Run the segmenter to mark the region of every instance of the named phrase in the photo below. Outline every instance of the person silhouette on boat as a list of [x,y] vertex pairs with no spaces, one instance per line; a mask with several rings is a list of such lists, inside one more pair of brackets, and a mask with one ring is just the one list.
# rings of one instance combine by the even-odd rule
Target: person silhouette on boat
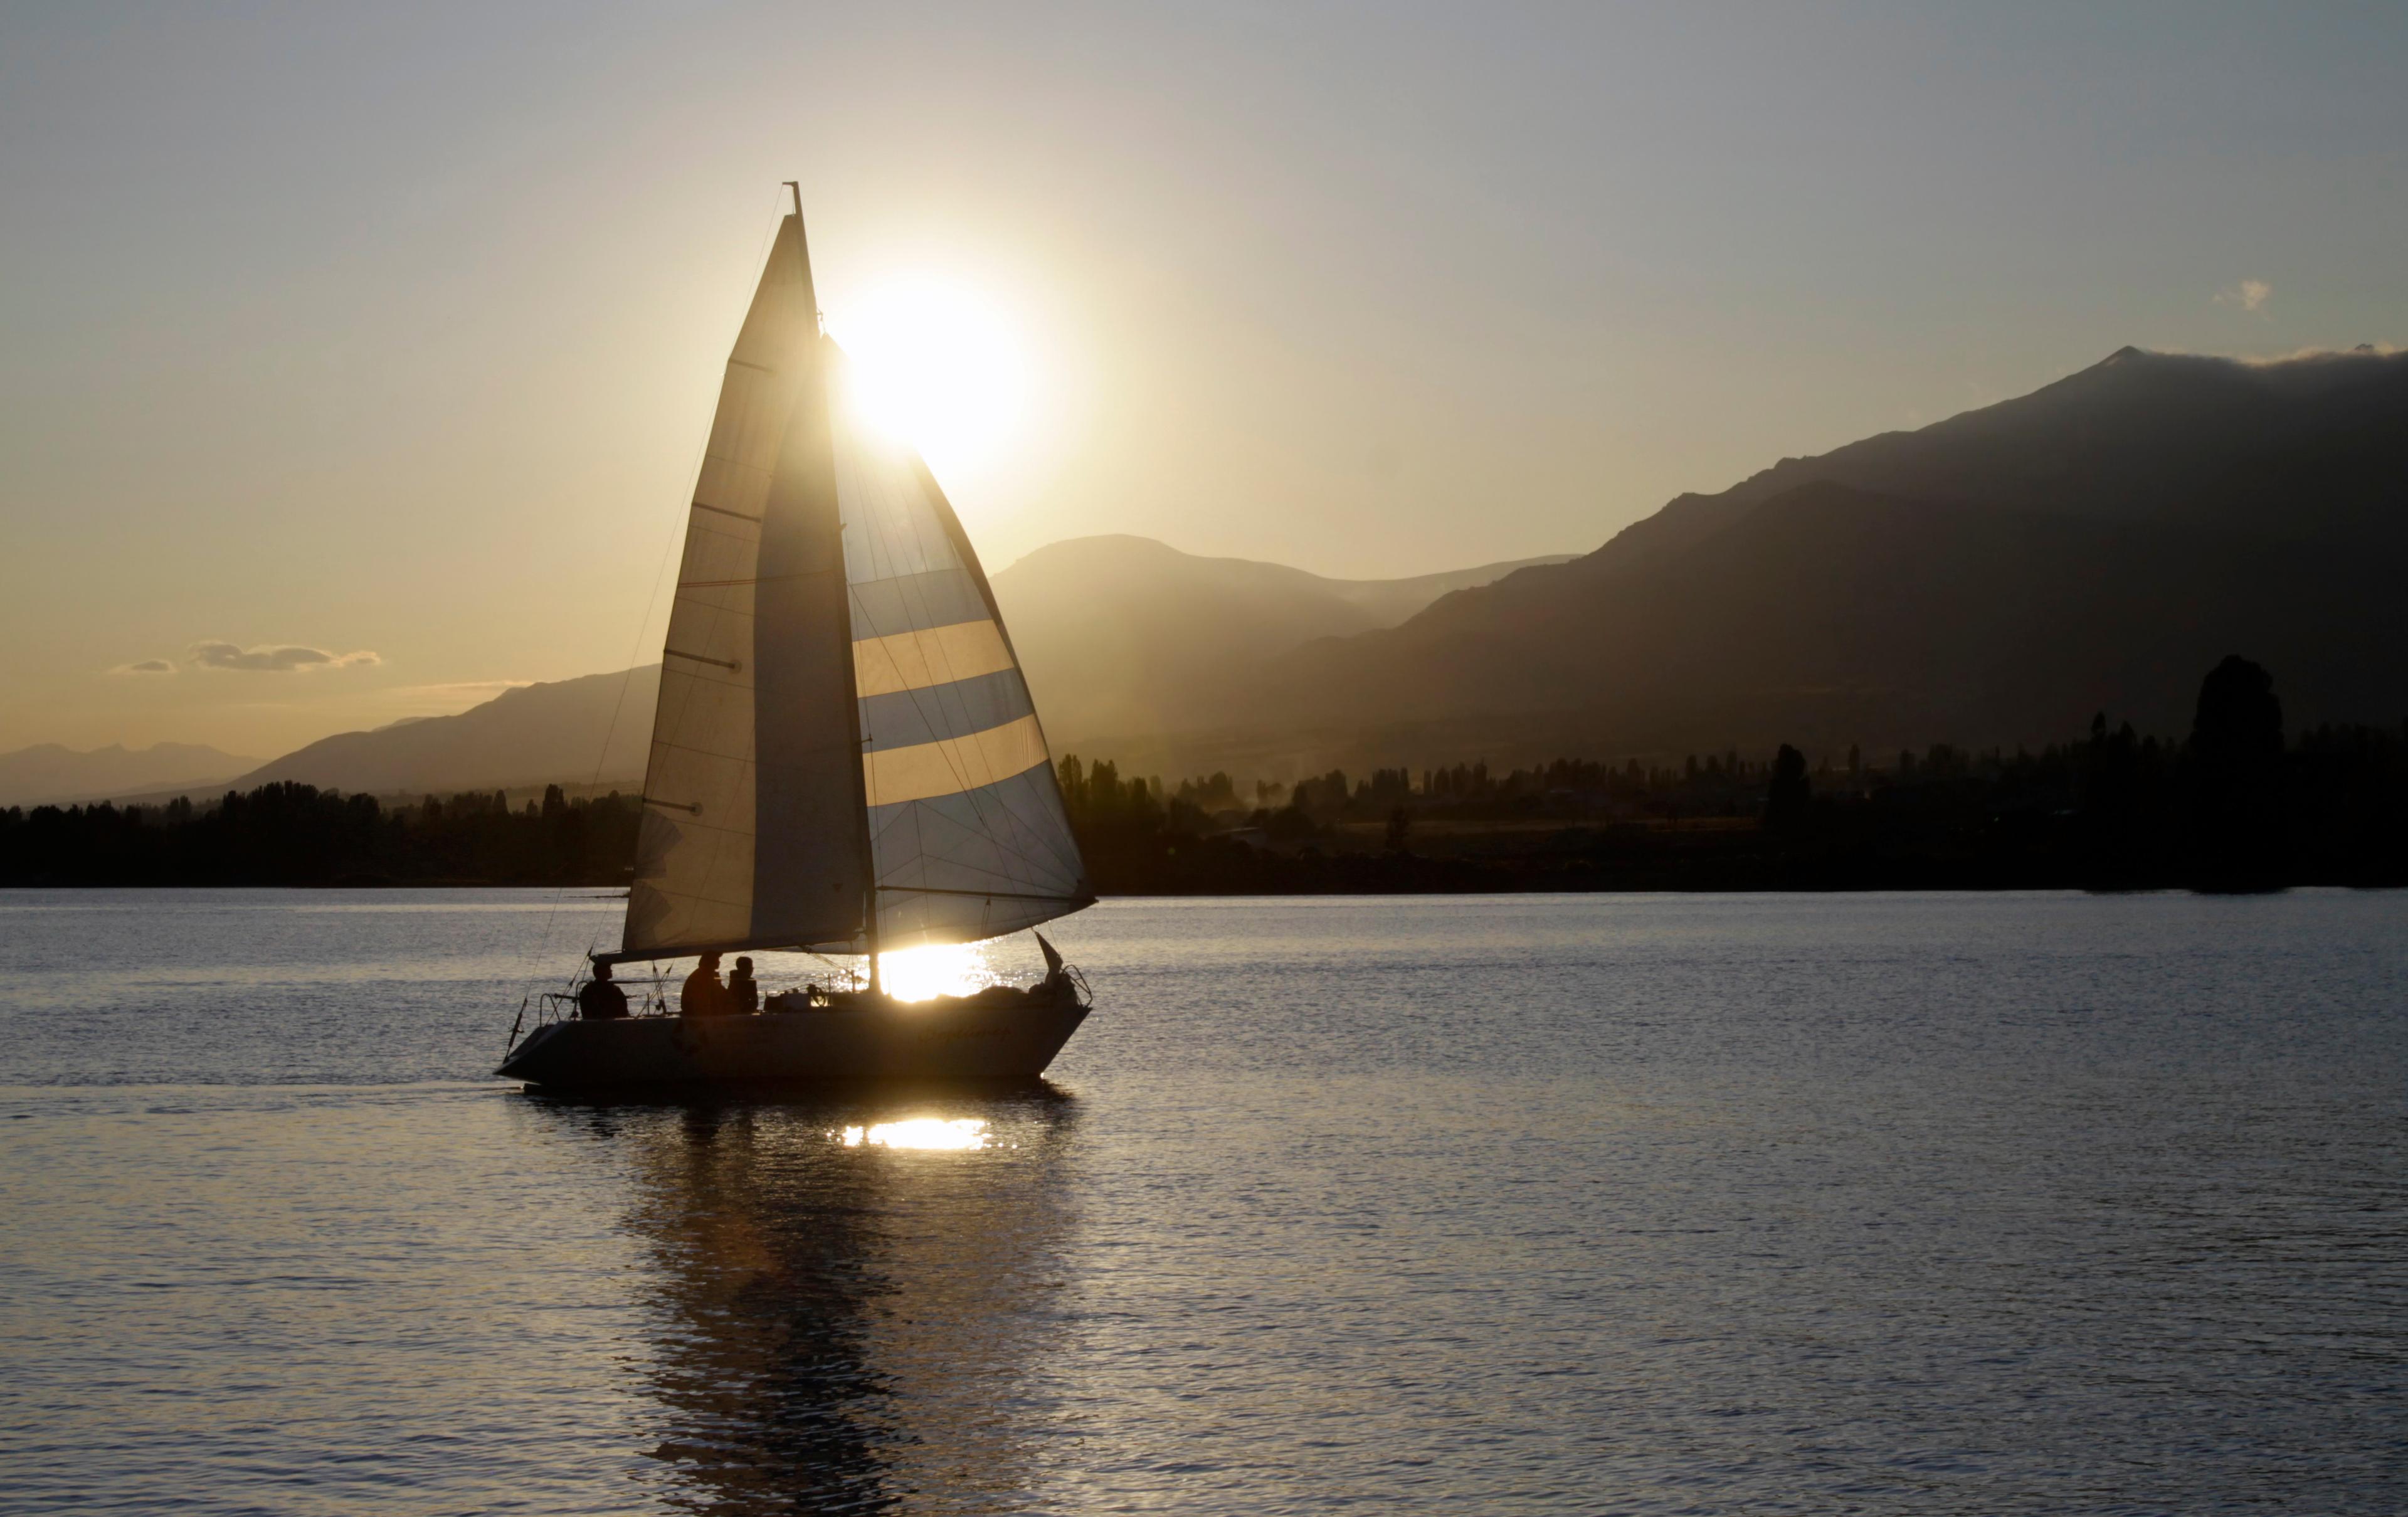
[[578,1000],[580,1017],[587,1020],[610,1020],[625,1018],[628,1014],[628,1003],[624,990],[614,983],[611,965],[603,961],[594,966],[592,977],[579,992]]
[[681,998],[681,1014],[686,1017],[720,1016],[729,1014],[733,1009],[728,987],[719,978],[720,953],[710,952],[702,955],[696,968],[684,980]]
[[760,1009],[759,991],[754,975],[753,961],[748,956],[739,956],[727,980],[726,991],[728,1009],[732,1014],[752,1014]]

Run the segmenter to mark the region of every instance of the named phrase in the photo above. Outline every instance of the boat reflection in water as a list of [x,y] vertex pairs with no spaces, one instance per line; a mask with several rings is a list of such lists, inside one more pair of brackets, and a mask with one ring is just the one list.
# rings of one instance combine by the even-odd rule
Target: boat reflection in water
[[711,1511],[989,1510],[1028,1504],[1052,1402],[1037,1375],[1059,1323],[1064,1249],[1071,1224],[1063,1181],[1076,1104],[1050,1087],[1008,1098],[643,1107],[540,1102],[562,1119],[606,1136],[631,1162],[629,1225],[653,1264],[644,1304],[654,1325],[638,1371],[652,1403],[667,1505]]

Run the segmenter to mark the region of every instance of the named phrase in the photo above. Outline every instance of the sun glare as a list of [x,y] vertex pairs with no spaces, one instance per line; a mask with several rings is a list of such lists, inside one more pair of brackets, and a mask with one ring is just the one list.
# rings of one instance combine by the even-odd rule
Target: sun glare
[[914,275],[882,281],[827,312],[828,330],[846,353],[848,399],[869,426],[914,445],[937,473],[982,468],[1020,441],[1037,378],[1025,337],[996,302],[962,284],[932,275]]
[[896,999],[908,1002],[927,1000],[942,995],[968,995],[994,980],[976,947],[966,944],[923,945],[880,954],[880,967],[884,988]]

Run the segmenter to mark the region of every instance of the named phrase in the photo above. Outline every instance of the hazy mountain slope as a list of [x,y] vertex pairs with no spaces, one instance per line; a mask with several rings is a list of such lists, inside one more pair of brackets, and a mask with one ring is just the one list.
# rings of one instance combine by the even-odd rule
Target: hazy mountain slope
[[1099,737],[1189,725],[1268,660],[1317,638],[1355,634],[1395,624],[1457,589],[1485,584],[1526,566],[1562,559],[1520,561],[1398,580],[1339,581],[1271,563],[1190,555],[1142,537],[1107,536],[1074,539],[1038,550],[993,577],[993,583],[1048,731],[1058,749]]
[[1492,584],[1524,569],[1570,563],[1582,555],[1558,554],[1514,561],[1505,561],[1465,569],[1393,580],[1321,580],[1343,599],[1369,614],[1378,626],[1393,626],[1418,613],[1450,594]]
[[2228,651],[2244,651],[2275,669],[2294,720],[2348,717],[2393,722],[2408,712],[2408,629],[2395,590],[2408,555],[2017,510],[1911,501],[1821,483],[1777,497],[1719,534],[1601,587],[1563,574],[1517,577],[1513,590],[1458,596],[1391,632],[1318,645],[1289,659],[1267,683],[1263,708],[1307,731],[1463,731],[1610,753],[1800,741],[1837,751],[1851,743],[2038,743],[2072,735],[2101,708],[2166,732],[2185,728],[2200,675]]
[[21,806],[106,797],[139,790],[210,782],[237,774],[260,762],[255,758],[231,754],[205,745],[164,743],[135,751],[117,745],[79,753],[56,744],[38,745],[0,755],[0,806]]
[[[993,579],[1055,747],[1095,736],[1097,711],[1125,722],[1179,720],[1204,681],[1259,670],[1267,660],[1313,639],[1391,625],[1459,587],[1482,583],[1522,566],[1510,563],[1402,580],[1340,582],[1271,564],[1197,558],[1137,537],[1078,539],[1039,551]],[[239,776],[236,788],[290,780],[347,792],[412,794],[587,781],[598,774],[602,781],[634,786],[643,773],[658,686],[658,665],[513,690],[468,711],[328,737]]]
[[323,738],[241,776],[231,789],[290,780],[349,792],[414,794],[592,780],[635,780],[644,772],[660,670],[655,665],[629,671],[520,687],[464,712]]

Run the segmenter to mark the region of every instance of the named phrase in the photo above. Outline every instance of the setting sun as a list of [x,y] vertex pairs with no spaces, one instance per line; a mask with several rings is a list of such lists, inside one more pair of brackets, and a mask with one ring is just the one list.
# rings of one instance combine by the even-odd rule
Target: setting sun
[[932,274],[894,276],[837,305],[827,315],[829,333],[846,351],[848,395],[865,421],[879,430],[912,443],[942,479],[949,471],[980,469],[1013,448],[1027,422],[1038,374],[1025,336],[997,301],[958,281]]

